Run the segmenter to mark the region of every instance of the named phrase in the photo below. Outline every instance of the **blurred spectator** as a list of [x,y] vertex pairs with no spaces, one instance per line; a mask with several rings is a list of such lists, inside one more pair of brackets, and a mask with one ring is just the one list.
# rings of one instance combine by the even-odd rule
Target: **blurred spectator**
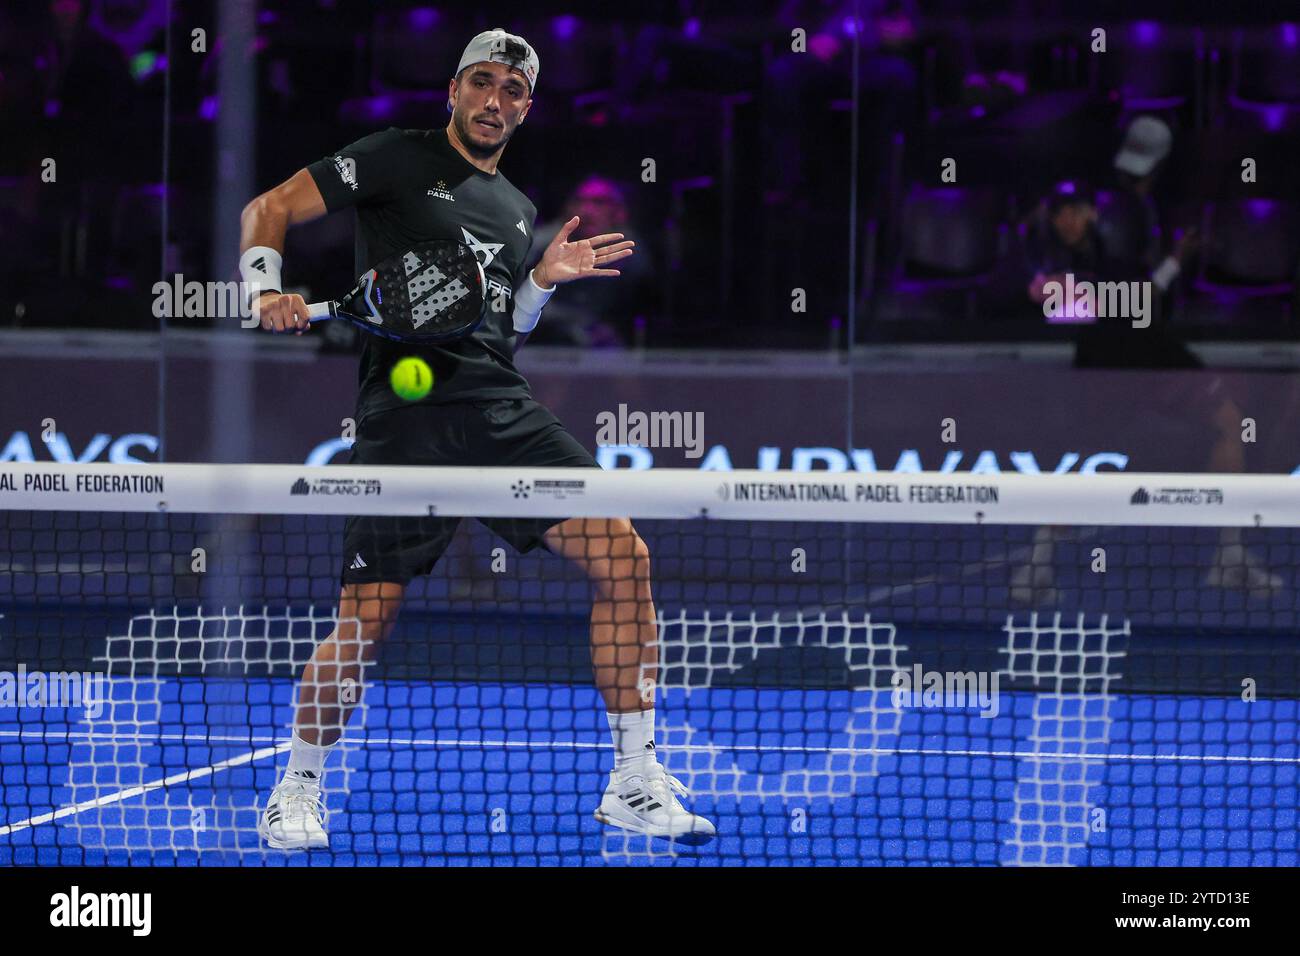
[[637,243],[633,255],[618,263],[619,277],[568,286],[548,302],[542,320],[528,340],[541,343],[605,347],[637,344],[637,326],[658,311],[658,293],[652,252],[631,220],[624,192],[613,180],[593,175],[582,181],[566,200],[559,218],[537,225],[527,263],[529,268],[536,264],[563,224],[576,214],[581,222],[571,237],[574,241],[607,233],[620,233]]
[[1175,238],[1169,254],[1161,258],[1161,244],[1170,233],[1168,219],[1154,196],[1154,189],[1162,168],[1172,149],[1172,132],[1162,120],[1149,116],[1139,116],[1128,125],[1123,143],[1113,159],[1117,186],[1112,196],[1112,204],[1101,217],[1098,225],[1103,243],[1113,257],[1140,263],[1151,275],[1151,279],[1161,293],[1166,292],[1181,272],[1183,264],[1196,247],[1196,229],[1190,229]]
[[1109,246],[1130,245],[1139,248],[1141,256],[1150,269],[1155,267],[1163,221],[1152,194],[1158,168],[1169,155],[1173,137],[1164,121],[1152,116],[1140,116],[1130,123],[1114,160],[1117,203],[1111,216],[1102,216],[1101,233]]
[[[1074,282],[1129,279],[1135,278],[1131,265],[1109,259],[1096,225],[1098,216],[1095,197],[1090,187],[1068,180],[1059,184],[1048,199],[1041,204],[1026,246],[1029,272],[1028,295],[1031,301],[1041,305],[1049,296],[1048,286],[1052,283],[1066,284],[1068,274],[1074,276]],[[1049,316],[1048,322],[1064,322],[1086,320],[1090,317]]]
[[[1178,240],[1171,255],[1157,264],[1154,225],[1156,214],[1154,205],[1149,202],[1149,171],[1146,180],[1131,180],[1124,186],[1136,191],[1123,194],[1122,202],[1132,203],[1130,208],[1140,210],[1141,231],[1135,241],[1121,241],[1113,219],[1106,229],[1099,215],[1096,195],[1089,187],[1069,181],[1059,184],[1050,199],[1040,206],[1036,225],[1027,244],[1030,278],[1028,289],[1029,299],[1040,304],[1048,298],[1045,286],[1053,281],[1064,284],[1066,274],[1072,274],[1076,281],[1151,281],[1156,296],[1165,291],[1181,269],[1181,261],[1194,249],[1195,236],[1192,230]],[[1067,316],[1055,316],[1048,321],[1071,321]],[[1113,206],[1107,213],[1115,215]]]
[[[1088,326],[1077,339],[1076,365],[1092,367],[1199,367],[1199,361],[1170,331],[1157,302],[1161,288],[1153,272],[1142,258],[1110,254],[1099,229],[1095,194],[1088,186],[1069,181],[1058,184],[1051,197],[1041,206],[1038,221],[1027,245],[1028,299],[1040,306],[1048,299],[1052,282],[1068,288],[1070,275],[1076,285],[1081,282],[1150,282],[1148,328],[1133,328],[1133,316],[1094,316],[1081,314],[1077,305],[1072,316],[1065,312],[1047,317],[1048,323],[1079,323]],[[1179,249],[1190,248],[1190,236]]]
[[1099,239],[1109,261],[1119,265],[1114,271],[1130,278],[1143,278],[1151,283],[1152,326],[1142,335],[1130,335],[1120,326],[1103,328],[1080,337],[1078,358],[1079,364],[1102,367],[1117,365],[1152,367],[1200,367],[1200,363],[1173,332],[1168,319],[1169,309],[1166,295],[1198,243],[1195,227],[1177,236],[1168,255],[1161,257],[1161,244],[1168,232],[1167,220],[1153,193],[1161,171],[1172,151],[1173,137],[1168,124],[1153,116],[1138,116],[1128,125],[1122,142],[1113,160],[1117,188],[1109,195],[1110,203],[1097,222]]

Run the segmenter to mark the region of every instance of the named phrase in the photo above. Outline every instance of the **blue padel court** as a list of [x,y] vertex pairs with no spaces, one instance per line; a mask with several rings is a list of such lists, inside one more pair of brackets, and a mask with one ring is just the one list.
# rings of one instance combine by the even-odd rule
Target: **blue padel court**
[[3,711],[0,740],[3,774],[0,859],[4,864],[355,865],[1296,865],[1300,799],[1295,738],[1297,703],[1117,695],[1108,700],[1014,692],[1001,695],[1001,714],[991,719],[969,709],[894,709],[888,693],[727,688],[666,693],[660,703],[660,748],[668,768],[693,790],[693,809],[716,820],[718,838],[700,848],[624,834],[592,818],[611,763],[607,730],[594,689],[577,686],[383,682],[375,685],[327,776],[330,849],[292,854],[259,848],[255,815],[283,765],[292,690],[286,680],[114,679],[98,720],[48,708]]

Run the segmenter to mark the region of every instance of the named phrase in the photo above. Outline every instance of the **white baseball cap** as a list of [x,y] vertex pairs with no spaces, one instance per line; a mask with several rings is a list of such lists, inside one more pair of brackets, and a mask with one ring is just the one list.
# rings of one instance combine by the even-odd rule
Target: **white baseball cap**
[[1139,177],[1146,176],[1161,161],[1169,155],[1172,142],[1172,135],[1168,125],[1158,118],[1150,116],[1140,116],[1129,125],[1122,145],[1114,160],[1114,164],[1117,169]]
[[502,28],[495,28],[476,35],[465,48],[455,72],[458,76],[466,67],[479,62],[498,62],[520,71],[528,81],[530,97],[534,92],[540,65],[536,52],[522,37],[511,34]]

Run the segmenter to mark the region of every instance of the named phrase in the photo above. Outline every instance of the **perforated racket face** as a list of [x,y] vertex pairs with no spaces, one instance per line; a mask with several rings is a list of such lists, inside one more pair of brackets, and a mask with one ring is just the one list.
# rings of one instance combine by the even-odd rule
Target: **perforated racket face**
[[486,311],[485,276],[477,258],[466,244],[454,241],[438,241],[418,245],[403,253],[383,260],[361,279],[360,283],[340,304],[340,311],[371,332],[404,341],[427,342],[449,341],[472,333],[481,322]]

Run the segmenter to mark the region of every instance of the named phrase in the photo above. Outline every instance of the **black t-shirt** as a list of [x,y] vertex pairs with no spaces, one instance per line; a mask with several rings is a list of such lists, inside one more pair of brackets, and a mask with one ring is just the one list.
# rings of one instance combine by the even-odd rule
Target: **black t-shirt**
[[355,255],[356,276],[383,259],[424,241],[459,240],[473,247],[485,270],[489,307],[485,319],[473,335],[441,346],[415,346],[366,335],[360,364],[357,421],[379,411],[411,404],[393,393],[389,380],[391,368],[401,358],[415,354],[429,363],[436,383],[423,404],[531,397],[527,383],[512,363],[516,336],[512,321],[514,288],[529,280],[524,265],[536,218],[536,207],[500,173],[489,174],[474,167],[448,143],[446,130],[402,130],[391,128],[363,138],[336,153],[307,166],[330,212],[355,206],[357,219]]

